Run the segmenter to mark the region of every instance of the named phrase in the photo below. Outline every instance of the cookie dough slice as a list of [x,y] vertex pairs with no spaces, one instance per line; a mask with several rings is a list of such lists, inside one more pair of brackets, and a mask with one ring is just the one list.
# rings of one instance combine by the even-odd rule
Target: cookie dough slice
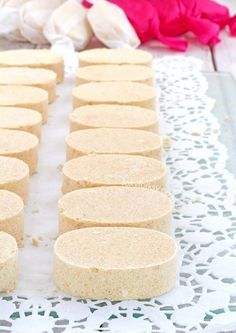
[[93,82],[80,85],[73,90],[73,109],[84,105],[105,104],[133,105],[146,108],[154,110],[156,106],[155,102],[159,97],[158,91],[156,92],[155,88],[148,85],[142,83],[132,82],[126,82],[122,81],[118,82]]
[[25,108],[13,107],[1,107],[0,105],[0,128],[7,129],[11,129],[20,130],[32,133],[33,134],[40,138],[42,125],[42,117],[39,112],[29,109]]
[[67,160],[84,155],[93,154],[120,154],[139,155],[161,159],[162,143],[162,138],[157,134],[151,132],[139,130],[129,129],[107,128],[98,128],[96,129],[89,129],[72,132],[66,137],[67,151]]
[[145,130],[149,131],[158,132],[158,125],[159,121],[157,113],[150,110],[134,106],[109,104],[105,105],[99,104],[101,105],[91,105],[83,106],[74,110],[69,116],[70,122],[70,128],[71,132],[77,130],[93,128],[125,128]]
[[38,138],[34,135],[30,133],[22,131],[14,130],[0,129],[0,156],[14,157],[24,161],[29,167],[30,173],[31,175],[37,172],[38,152],[38,146],[39,142]]
[[0,292],[2,292],[6,293],[12,291],[16,286],[18,274],[18,250],[16,241],[12,236],[7,233],[3,232],[0,232]]
[[145,188],[129,187],[121,187],[112,186],[108,187],[104,187],[90,188],[78,190],[65,194],[59,201],[58,205],[59,211],[59,232],[64,233],[71,230],[87,227],[139,227],[156,229],[162,232],[170,233],[170,229],[172,205],[171,201],[167,195],[159,191]]
[[6,85],[4,86],[0,86],[0,106],[18,107],[30,109],[37,111],[41,114],[43,123],[47,122],[48,114],[48,94],[45,90],[38,88],[27,86],[11,85]]
[[154,73],[152,69],[146,66],[134,65],[100,65],[95,66],[90,66],[79,68],[76,73],[76,86],[84,83],[95,82],[115,82],[124,81],[137,82],[146,84],[153,85],[154,79]]
[[20,49],[16,50],[9,50],[0,52],[0,67],[23,67],[38,68],[42,68],[54,71],[57,76],[57,83],[62,82],[64,77],[64,61],[62,56],[50,50],[44,49],[41,50],[37,49]]
[[92,49],[83,51],[79,53],[79,66],[82,67],[92,65],[116,64],[121,65],[125,64],[134,65],[140,65],[151,66],[152,60],[152,54],[143,50],[130,48],[112,49],[98,48],[100,49]]
[[62,170],[63,176],[63,182],[62,189],[63,193],[71,192],[77,189],[102,186],[123,186],[142,187],[156,189],[161,189],[165,187],[166,181],[167,169],[164,163],[161,162],[156,159],[141,156],[121,155],[112,155],[88,155],[73,159],[65,163]]
[[0,230],[8,233],[13,236],[16,240],[19,247],[22,247],[24,244],[23,236],[24,238],[24,204],[22,199],[16,194],[12,192],[5,190],[0,190]]
[[29,184],[29,168],[27,164],[21,160],[12,157],[0,156],[0,189],[8,190],[15,193],[20,196],[23,200],[26,205],[28,200]]
[[54,275],[57,286],[64,292],[77,297],[82,298],[119,300],[132,299],[145,299],[157,296],[167,292],[174,287],[176,279],[176,241],[169,236],[156,230],[141,228],[117,227],[96,227],[94,228],[84,228],[68,232],[61,235],[57,240],[54,247]]
[[19,85],[30,86],[39,88],[43,89],[48,92],[49,104],[56,100],[56,75],[54,71],[38,68],[16,67],[0,67],[0,85]]

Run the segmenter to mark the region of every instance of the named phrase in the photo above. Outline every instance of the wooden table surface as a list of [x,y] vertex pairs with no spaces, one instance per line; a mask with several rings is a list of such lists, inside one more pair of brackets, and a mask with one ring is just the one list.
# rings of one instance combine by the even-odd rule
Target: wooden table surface
[[[213,47],[203,45],[197,41],[193,35],[189,33],[185,36],[189,43],[188,51],[184,53],[171,50],[164,45],[156,41],[151,41],[142,45],[141,48],[153,53],[154,57],[161,57],[167,55],[171,55],[182,54],[188,56],[193,56],[202,60],[203,64],[203,71],[209,71],[230,72],[236,79],[236,37],[231,37],[227,29],[220,33],[221,42]],[[32,44],[24,43],[11,43],[5,40],[0,40],[0,50],[12,49],[19,48],[35,48],[38,46]],[[217,0],[221,3],[226,5],[230,10],[231,14],[236,14],[236,0]],[[89,45],[90,48],[101,44],[96,42]]]
[[[189,56],[193,56],[202,60],[203,64],[203,71],[211,71],[228,72],[234,75],[236,79],[236,37],[232,37],[227,29],[224,30],[220,32],[220,36],[221,42],[213,47],[203,45],[196,40],[193,35],[189,34],[186,37],[189,43],[188,51],[183,55]],[[141,47],[150,51],[152,51],[154,55],[158,57],[161,56],[175,54],[180,54],[180,52],[173,51],[168,49],[163,45],[155,41],[146,44]],[[236,0],[215,0],[218,2],[228,7],[230,11],[231,15],[236,14]]]

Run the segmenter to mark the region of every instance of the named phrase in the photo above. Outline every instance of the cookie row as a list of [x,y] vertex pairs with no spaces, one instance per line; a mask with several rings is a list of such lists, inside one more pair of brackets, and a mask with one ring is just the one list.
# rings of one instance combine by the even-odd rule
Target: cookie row
[[159,131],[159,114],[154,112],[158,103],[160,93],[154,86],[154,73],[150,67],[151,55],[141,50],[103,50],[82,51],[79,56],[82,67],[76,71],[76,87],[73,91],[73,104],[74,110],[70,115],[70,134],[66,137],[67,161],[62,168],[63,178],[62,190],[64,195],[59,201],[59,235],[54,248],[54,273],[56,282],[59,288],[72,295],[84,298],[108,298],[112,300],[135,298],[146,298],[159,295],[171,289],[175,283],[176,273],[176,243],[170,236],[172,203],[169,197],[162,191],[166,186],[167,168],[161,160],[163,144]]
[[48,104],[54,101],[56,97],[56,83],[63,79],[63,58],[47,50],[14,50],[0,52],[0,213],[0,260],[2,268],[0,274],[0,291],[9,291],[15,287],[17,278],[17,245],[21,248],[24,244],[24,205],[26,205],[28,200],[29,184],[29,176],[37,172],[38,152],[42,124],[46,123],[48,115]]

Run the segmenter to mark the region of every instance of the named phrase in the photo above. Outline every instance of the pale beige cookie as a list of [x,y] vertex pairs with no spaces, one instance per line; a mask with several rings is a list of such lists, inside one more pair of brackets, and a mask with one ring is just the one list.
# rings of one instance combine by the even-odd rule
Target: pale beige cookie
[[154,73],[152,69],[146,66],[134,65],[99,65],[95,66],[89,66],[83,67],[78,69],[76,73],[76,86],[84,83],[95,82],[115,82],[124,81],[137,82],[146,84],[153,85],[154,77]]
[[16,194],[12,192],[5,190],[0,190],[0,230],[8,233],[13,236],[16,240],[19,247],[22,247],[24,244],[24,204],[22,199]]
[[67,151],[67,160],[84,155],[93,154],[122,154],[139,155],[157,158],[160,160],[162,148],[162,140],[159,135],[151,132],[139,130],[129,129],[107,128],[98,128],[96,129],[89,129],[72,132],[66,137]]
[[150,109],[155,109],[156,91],[153,87],[145,84],[134,82],[125,82],[93,82],[85,84],[80,85],[73,90],[73,109],[84,105],[105,104],[133,105]]
[[106,298],[112,300],[139,299],[145,299],[166,293],[174,287],[176,279],[176,241],[169,236],[156,230],[142,228],[114,227],[100,227],[96,228],[84,228],[68,232],[61,235],[57,240],[54,247],[54,275],[57,286],[64,292],[80,298],[102,299]]
[[28,86],[24,86],[14,85],[10,86],[6,85],[7,86],[0,86],[0,106],[20,107],[30,109],[37,111],[41,114],[43,122],[44,124],[47,120],[48,116],[48,94],[45,90],[38,88]]
[[151,66],[152,61],[152,57],[151,53],[138,49],[129,48],[111,49],[102,48],[98,49],[92,49],[83,51],[79,53],[79,66],[82,67],[90,65],[118,64],[141,65]]
[[3,232],[0,232],[0,292],[2,292],[6,293],[12,291],[16,286],[18,274],[18,250],[16,241],[12,236],[7,233]]
[[1,107],[0,105],[0,128],[7,129],[11,129],[20,130],[32,133],[33,134],[40,138],[42,125],[42,117],[39,112],[29,109],[25,108],[13,107]]
[[0,156],[0,189],[8,190],[9,191],[14,192],[22,198],[25,204],[26,204],[28,200],[29,184],[29,168],[27,164],[21,160],[12,157]]
[[56,75],[54,71],[39,68],[17,67],[0,67],[0,85],[19,85],[30,86],[39,88],[43,89],[48,92],[49,104],[56,100]]
[[62,56],[50,50],[46,49],[20,49],[16,50],[9,50],[0,52],[0,67],[23,67],[38,68],[42,68],[54,71],[57,76],[57,83],[62,82],[64,78],[64,61]]
[[162,192],[150,189],[133,187],[123,187],[112,186],[108,187],[100,187],[77,190],[66,194],[58,201],[59,215],[59,232],[64,233],[71,230],[87,227],[139,227],[156,229],[162,232],[170,233],[170,229],[172,205],[168,196]]
[[137,129],[158,132],[158,125],[159,121],[157,113],[150,110],[134,106],[124,105],[119,105],[109,104],[105,105],[99,104],[101,105],[91,105],[83,106],[74,110],[69,116],[70,122],[70,132],[83,129],[94,128],[124,128]]
[[73,159],[65,163],[62,170],[63,176],[63,183],[62,188],[63,194],[77,189],[102,186],[132,186],[159,189],[165,188],[167,171],[165,164],[155,159],[141,156],[121,155],[88,155]]
[[30,133],[22,131],[14,130],[0,129],[0,156],[5,156],[18,158],[28,164],[31,175],[37,172],[38,152],[38,146],[39,142],[38,138],[34,135]]

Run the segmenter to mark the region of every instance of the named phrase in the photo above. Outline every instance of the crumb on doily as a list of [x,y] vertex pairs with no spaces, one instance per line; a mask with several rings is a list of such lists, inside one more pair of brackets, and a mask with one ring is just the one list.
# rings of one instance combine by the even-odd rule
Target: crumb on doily
[[192,202],[195,203],[201,203],[202,201],[201,197],[196,197],[192,199]]
[[218,134],[220,130],[218,129],[220,128],[215,128],[211,130],[214,132],[212,133]]
[[[4,293],[6,294],[10,294],[12,291],[12,289],[8,290],[5,290]],[[16,284],[14,287],[15,290],[16,286]]]
[[181,95],[176,95],[176,99],[178,100],[182,100],[183,98],[183,96]]
[[39,213],[39,209],[38,208],[32,209],[31,213],[32,212],[34,214]]
[[57,166],[57,170],[62,171],[63,166],[64,165],[60,164]]
[[224,121],[227,122],[229,122],[231,118],[230,117],[229,115],[225,115],[224,117]]
[[33,246],[38,247],[39,245],[39,240],[35,238],[32,238],[31,243]]
[[52,289],[52,293],[53,295],[58,293],[59,289],[56,287]]
[[194,131],[190,134],[193,136],[201,136],[201,133],[197,131]]
[[164,137],[163,135],[163,146],[167,148],[171,147],[172,141],[170,137],[165,135]]

